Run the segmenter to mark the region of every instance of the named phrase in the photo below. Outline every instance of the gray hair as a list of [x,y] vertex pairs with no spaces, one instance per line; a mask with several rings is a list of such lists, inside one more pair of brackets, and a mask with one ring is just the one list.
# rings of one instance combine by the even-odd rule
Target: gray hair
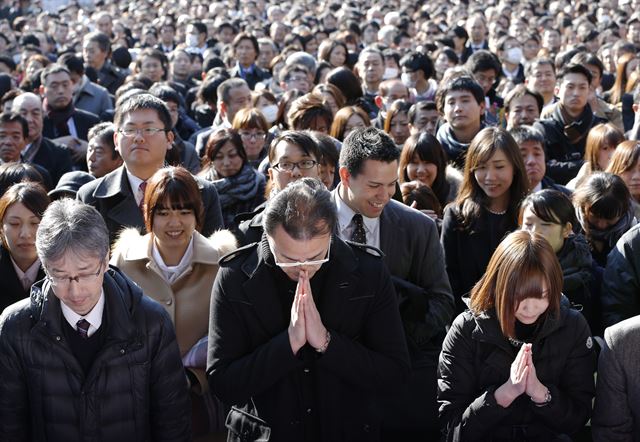
[[71,250],[82,256],[96,256],[101,259],[107,258],[109,251],[109,234],[104,219],[96,209],[79,201],[65,198],[60,200],[52,202],[45,211],[36,234],[36,246],[38,257],[45,267],[48,262],[55,261],[61,258],[66,252]]
[[331,194],[319,180],[306,177],[291,183],[277,194],[268,204],[264,212],[263,221],[263,228],[268,235],[272,236],[278,226],[282,226],[286,233],[296,240],[306,240],[333,232],[337,224],[337,213],[335,204],[331,200]]

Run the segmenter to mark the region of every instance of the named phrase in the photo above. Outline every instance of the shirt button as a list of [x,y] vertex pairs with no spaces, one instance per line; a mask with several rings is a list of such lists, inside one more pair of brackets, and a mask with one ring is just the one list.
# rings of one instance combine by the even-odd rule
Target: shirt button
[[302,371],[304,371],[304,373],[309,373],[310,371],[310,369],[306,368]]

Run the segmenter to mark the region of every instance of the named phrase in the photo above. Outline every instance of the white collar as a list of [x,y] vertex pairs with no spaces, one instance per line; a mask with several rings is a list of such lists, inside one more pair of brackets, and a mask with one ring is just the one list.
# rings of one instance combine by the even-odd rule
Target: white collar
[[132,174],[125,166],[125,169],[131,188],[133,194],[137,204],[139,205],[142,200],[144,196],[140,191],[139,187],[141,183],[145,181]]
[[189,244],[177,266],[170,266],[166,265],[153,238],[151,239],[152,245],[152,257],[156,264],[163,274],[168,283],[172,284],[184,271],[192,262],[194,243],[194,235],[192,235]]
[[[338,216],[338,220],[340,227],[340,231],[342,231],[351,224],[353,216],[357,213],[340,197],[340,192],[342,188],[341,182],[336,189],[336,197],[335,199]],[[379,218],[370,218],[363,215],[362,216],[365,228],[368,233],[373,233],[376,229],[376,227],[379,222]]]
[[36,281],[37,275],[40,268],[40,260],[37,258],[27,270],[23,272],[20,268],[15,262],[12,256],[10,256],[11,261],[17,276],[21,282],[25,277],[29,280],[31,285]]
[[89,313],[83,316],[79,315],[75,312],[63,302],[60,303],[63,315],[74,330],[77,330],[77,322],[82,319],[87,320],[90,324],[87,334],[89,337],[98,330],[101,325],[103,317],[105,298],[104,290],[102,289],[100,297],[97,303]]

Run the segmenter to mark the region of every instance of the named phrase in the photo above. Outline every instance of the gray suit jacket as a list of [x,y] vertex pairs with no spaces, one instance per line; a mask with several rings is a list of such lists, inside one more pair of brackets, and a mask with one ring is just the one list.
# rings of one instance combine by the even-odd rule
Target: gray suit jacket
[[[135,227],[145,232],[143,216],[137,204],[127,176],[124,165],[104,176],[82,186],[77,193],[77,199],[93,206],[99,211],[105,220],[112,243],[121,229],[125,227]],[[201,231],[203,235],[208,237],[215,231],[223,228],[223,223],[220,205],[216,188],[211,182],[195,177],[202,196],[204,208],[204,221]]]
[[86,82],[81,88],[76,96],[74,96],[74,104],[76,108],[81,109],[101,117],[105,111],[109,111],[113,109],[113,104],[111,98],[107,89],[88,80]]
[[640,316],[636,316],[607,328],[605,332],[605,345],[600,354],[599,358],[597,384],[594,413],[592,419],[592,433],[594,442],[640,441]]
[[[385,207],[380,217],[380,248],[384,255],[384,260],[392,276],[408,282],[423,289],[426,295],[427,311],[422,324],[424,340],[428,340],[443,332],[451,322],[454,311],[454,301],[444,263],[444,257],[436,225],[432,219],[420,212],[392,199]],[[338,198],[336,188],[332,193],[332,199]]]

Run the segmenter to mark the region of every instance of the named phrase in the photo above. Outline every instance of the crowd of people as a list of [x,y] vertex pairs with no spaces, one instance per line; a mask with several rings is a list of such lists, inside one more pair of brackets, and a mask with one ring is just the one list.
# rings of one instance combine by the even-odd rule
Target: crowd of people
[[0,327],[0,440],[273,441],[632,441],[640,434],[636,347],[640,337],[640,17],[637,0],[567,1],[420,2],[355,0],[344,2],[212,2],[19,0],[0,4]]

